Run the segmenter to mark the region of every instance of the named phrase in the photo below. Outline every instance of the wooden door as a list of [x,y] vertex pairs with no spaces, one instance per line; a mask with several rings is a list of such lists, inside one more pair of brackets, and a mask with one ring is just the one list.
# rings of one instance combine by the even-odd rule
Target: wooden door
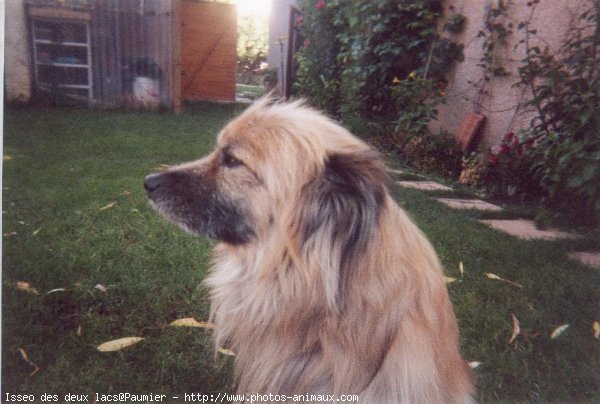
[[182,0],[180,5],[181,37],[181,95],[184,100],[201,99],[235,101],[235,92],[237,61],[236,45],[237,41],[237,19],[235,6],[231,4],[186,0]]

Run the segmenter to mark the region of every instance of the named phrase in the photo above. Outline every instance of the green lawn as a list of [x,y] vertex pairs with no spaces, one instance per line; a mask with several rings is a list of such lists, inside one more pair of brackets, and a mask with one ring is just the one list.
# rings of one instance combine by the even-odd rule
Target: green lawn
[[[213,354],[208,330],[167,327],[172,320],[185,317],[207,318],[207,293],[200,285],[206,271],[211,243],[196,239],[163,222],[148,205],[142,187],[143,177],[162,165],[194,159],[210,151],[219,128],[237,112],[237,107],[202,104],[178,116],[164,114],[24,109],[7,110],[5,114],[3,186],[2,393],[107,394],[122,392],[167,394],[232,392],[231,357]],[[481,214],[451,211],[417,190],[393,189],[395,196],[434,243],[449,275],[458,280],[448,285],[461,326],[463,351],[468,360],[482,362],[478,369],[478,402],[598,402],[600,398],[600,343],[592,335],[592,322],[600,319],[600,273],[569,261],[565,255],[572,249],[600,249],[596,238],[565,242],[520,241],[493,231],[475,222]],[[95,348],[102,342],[129,336],[145,337],[144,341],[118,352],[100,353]],[[521,334],[510,344],[513,314],[520,320]],[[570,326],[562,336],[550,340],[550,331],[567,322]],[[489,272],[522,285],[522,289],[484,276]],[[17,281],[28,282],[39,294],[17,289]],[[21,352],[26,352],[29,360],[39,367],[38,371],[23,359]],[[464,263],[464,278],[457,272],[460,260]],[[57,287],[65,290],[46,294]],[[107,287],[104,293],[96,285]]]
[[236,93],[241,95],[249,99],[253,100],[258,98],[265,94],[264,86],[260,85],[259,86],[242,84],[236,84]]

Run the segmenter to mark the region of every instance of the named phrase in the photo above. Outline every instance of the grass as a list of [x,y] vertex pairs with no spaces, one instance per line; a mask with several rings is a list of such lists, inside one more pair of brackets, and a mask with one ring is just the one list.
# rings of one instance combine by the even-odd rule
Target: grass
[[[208,330],[168,327],[169,322],[186,316],[206,319],[208,311],[207,294],[201,283],[207,269],[211,242],[189,236],[162,221],[148,205],[142,187],[143,177],[160,166],[198,158],[211,149],[218,129],[237,112],[237,107],[200,104],[179,116],[163,114],[24,109],[8,110],[5,115],[3,185],[2,392],[58,395],[120,392],[177,394],[232,392],[231,358],[213,353]],[[567,253],[575,249],[600,249],[597,238],[562,242],[520,241],[479,225],[476,213],[452,211],[419,191],[393,188],[394,195],[433,242],[449,275],[458,279],[449,288],[461,326],[463,351],[468,360],[483,362],[478,369],[478,402],[598,402],[600,398],[600,342],[592,337],[592,322],[600,319],[600,273],[568,260]],[[145,341],[117,353],[100,353],[95,349],[100,343],[125,336],[144,336]],[[520,320],[521,334],[510,344],[513,313]],[[551,340],[550,331],[566,322],[571,326],[561,337]],[[28,281],[40,294],[28,293],[17,288],[16,281]],[[484,277],[487,272],[521,284],[522,288]],[[22,358],[20,348],[40,370],[32,375],[33,367]],[[466,271],[462,278],[457,270],[461,260]],[[100,291],[95,285],[105,285],[107,292]],[[45,293],[58,287],[67,290]]]
[[253,100],[258,98],[264,95],[265,91],[264,86],[260,85],[253,85],[241,84],[237,83],[236,86],[236,93],[241,95],[246,98]]

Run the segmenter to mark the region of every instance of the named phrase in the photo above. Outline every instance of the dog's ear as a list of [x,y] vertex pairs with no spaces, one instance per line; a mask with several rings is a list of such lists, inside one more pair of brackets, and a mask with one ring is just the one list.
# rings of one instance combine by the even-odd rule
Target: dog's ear
[[344,297],[351,278],[355,276],[360,265],[361,257],[366,254],[376,233],[381,212],[385,203],[387,173],[376,152],[370,150],[358,153],[330,155],[322,172],[302,189],[299,204],[294,215],[294,228],[295,238],[299,244],[298,251],[305,263],[321,273],[329,303],[339,308],[344,302]]

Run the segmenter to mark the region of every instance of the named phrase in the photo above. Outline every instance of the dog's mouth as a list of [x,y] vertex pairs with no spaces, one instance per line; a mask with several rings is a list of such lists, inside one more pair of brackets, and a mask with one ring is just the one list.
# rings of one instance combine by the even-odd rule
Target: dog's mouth
[[196,175],[182,171],[167,171],[148,175],[144,181],[144,188],[151,204],[158,213],[170,222],[178,226],[185,231],[194,235],[205,236],[235,245],[247,243],[256,236],[245,209],[238,203],[217,192],[215,185],[199,181]]

